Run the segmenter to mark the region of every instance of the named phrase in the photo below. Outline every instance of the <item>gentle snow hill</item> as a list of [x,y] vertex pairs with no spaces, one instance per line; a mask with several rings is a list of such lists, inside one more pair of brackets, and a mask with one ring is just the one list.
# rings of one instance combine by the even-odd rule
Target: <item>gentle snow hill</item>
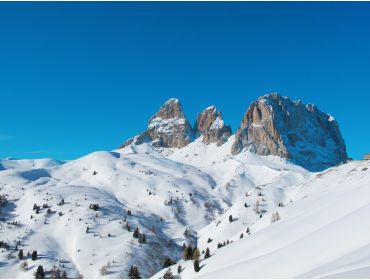
[[[0,223],[1,239],[10,244],[10,251],[0,250],[0,267],[1,277],[18,278],[30,278],[40,263],[48,270],[54,265],[67,272],[70,277],[75,277],[79,273],[88,278],[107,277],[112,278],[127,277],[129,267],[133,264],[138,266],[143,277],[151,276],[162,267],[164,261],[167,256],[175,260],[180,257],[182,243],[195,242],[190,230],[196,231],[207,225],[223,207],[223,200],[213,195],[215,183],[209,175],[191,166],[170,160],[156,154],[121,154],[113,152],[97,152],[59,166],[34,169],[9,169],[0,172],[0,193],[5,195],[9,203],[1,210],[6,221]],[[16,245],[26,253],[37,250],[41,258],[35,262],[28,260],[31,269],[23,272],[19,267],[21,262],[17,258]],[[133,236],[133,232],[136,227],[146,235],[146,244],[140,244]],[[101,275],[99,269],[110,262],[109,274]],[[32,210],[35,203],[41,207],[39,215]],[[89,209],[90,204],[99,204],[99,211]],[[43,204],[48,204],[52,212],[47,213],[47,208],[42,208]],[[183,235],[185,229],[189,229],[189,239]],[[19,227],[10,223],[15,221],[19,222]],[[127,222],[132,229],[127,231]],[[133,215],[126,214],[129,209]]]
[[[279,214],[281,220],[272,223],[272,210],[250,226],[251,233],[249,236],[244,230],[244,237],[235,236],[232,243],[219,249],[211,248],[211,258],[200,261],[201,269],[199,273],[194,272],[192,261],[179,261],[183,268],[180,277],[185,278],[367,278],[370,274],[370,229],[368,221],[370,210],[370,161],[356,161],[340,166],[332,168],[318,174],[304,183],[298,185],[291,203],[275,209]],[[212,237],[217,229],[208,226],[200,232]],[[159,278],[166,272],[165,268],[152,278]],[[172,273],[177,274],[177,265],[171,267]],[[200,248],[205,249],[206,243]],[[232,222],[229,226],[234,227]]]

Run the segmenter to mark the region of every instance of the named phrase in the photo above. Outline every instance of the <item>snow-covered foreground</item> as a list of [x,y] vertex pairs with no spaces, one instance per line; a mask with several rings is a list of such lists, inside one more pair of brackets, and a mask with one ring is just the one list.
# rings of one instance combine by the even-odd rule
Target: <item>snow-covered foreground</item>
[[[244,238],[240,238],[241,231],[233,236],[224,232],[224,238],[234,242],[216,250],[214,245],[222,239],[216,228],[212,225],[208,226],[201,231],[201,236],[214,239],[210,244],[202,243],[201,248],[208,246],[211,250],[211,257],[200,262],[201,269],[198,273],[194,273],[193,262],[178,262],[183,267],[181,277],[186,278],[368,278],[370,274],[370,228],[369,224],[370,202],[370,161],[365,162],[352,162],[342,166],[333,168],[318,174],[311,179],[299,185],[290,203],[278,209],[280,220],[272,223],[272,214],[268,213],[256,222],[250,226],[250,235],[243,231]],[[164,274],[167,269],[165,269],[153,277],[159,277]],[[175,274],[177,270],[177,264],[170,268]],[[234,221],[228,226],[233,227]]]
[[[0,160],[0,195],[4,195],[7,201],[1,208],[0,239],[10,245],[8,249],[0,248],[0,278],[32,278],[40,263],[47,272],[54,266],[67,273],[67,277],[104,278],[127,278],[131,264],[138,267],[142,277],[161,278],[168,268],[161,270],[167,256],[178,263],[170,269],[173,274],[183,278],[310,277],[368,277],[370,273],[370,227],[368,222],[370,210],[370,162],[353,162],[318,173],[311,173],[280,158],[271,156],[263,157],[247,152],[233,156],[229,153],[233,140],[232,136],[226,143],[219,147],[215,144],[204,145],[200,138],[181,149],[154,149],[150,144],[132,145],[120,150],[109,152],[96,152],[79,159],[65,163],[51,160]],[[192,244],[201,250],[210,249],[211,257],[205,260],[200,256],[201,271],[194,273],[193,262],[181,260],[183,243]],[[38,259],[33,261],[26,253],[38,251]],[[18,250],[24,250],[24,259],[19,261]],[[132,237],[136,227],[140,233],[139,239]],[[281,219],[272,223],[272,214],[276,218],[276,211]],[[29,269],[19,268],[26,260]],[[182,273],[177,273],[178,264],[183,267]],[[41,208],[33,210],[35,204]],[[217,248],[223,241],[225,246]],[[100,206],[94,209],[93,204]]]

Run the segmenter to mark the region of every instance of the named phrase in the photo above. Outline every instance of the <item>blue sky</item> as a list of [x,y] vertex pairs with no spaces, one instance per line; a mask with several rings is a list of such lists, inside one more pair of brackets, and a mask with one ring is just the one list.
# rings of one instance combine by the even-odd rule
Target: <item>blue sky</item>
[[339,123],[350,157],[358,158],[370,150],[369,107],[370,97],[370,3],[349,3],[235,2],[231,3],[191,2],[183,3],[113,2],[11,3],[0,2],[0,97],[0,157],[30,158],[51,157],[59,159],[73,159],[93,151],[114,149],[126,139],[145,129],[148,120],[169,97],[179,97],[189,120],[193,122],[197,113],[206,107],[213,104],[220,108],[226,121],[236,130],[249,104],[263,94],[276,91],[293,99],[300,99],[307,103],[315,103],[320,109],[333,115]]

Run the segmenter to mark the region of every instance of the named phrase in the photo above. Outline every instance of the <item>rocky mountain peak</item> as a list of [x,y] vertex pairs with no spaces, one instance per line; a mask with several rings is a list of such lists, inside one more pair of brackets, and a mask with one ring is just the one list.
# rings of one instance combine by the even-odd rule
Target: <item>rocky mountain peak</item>
[[348,160],[345,144],[342,137],[337,123],[332,116],[318,110],[316,106],[310,104],[306,105],[299,101],[292,101],[287,97],[283,97],[276,93],[272,93],[261,97],[250,105],[242,120],[240,127],[235,135],[235,141],[232,147],[232,154],[239,154],[242,150],[247,149],[260,155],[275,155],[286,158],[297,164],[302,166],[311,171],[318,171],[344,162]]
[[160,107],[160,108],[158,112],[152,117],[152,119],[157,118],[166,119],[181,118],[185,118],[180,101],[176,98],[172,98],[168,100]]
[[231,130],[230,126],[225,125],[225,124],[220,111],[219,112],[215,106],[210,106],[198,114],[194,127],[197,134],[203,135],[203,142],[206,144],[213,143],[217,143],[217,145],[223,144],[231,134]]
[[185,116],[180,101],[175,98],[171,98],[162,105],[157,113],[149,119],[147,130],[140,134],[126,141],[120,148],[126,147],[132,143],[138,145],[146,142],[150,143],[155,147],[174,148],[181,148],[192,142],[192,129],[189,122]]

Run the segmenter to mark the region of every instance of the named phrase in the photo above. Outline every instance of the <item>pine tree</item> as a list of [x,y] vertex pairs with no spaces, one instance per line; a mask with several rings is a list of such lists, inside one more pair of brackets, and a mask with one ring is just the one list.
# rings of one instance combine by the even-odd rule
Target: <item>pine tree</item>
[[180,274],[182,272],[182,268],[180,264],[177,269],[178,274]]
[[199,260],[200,254],[199,250],[197,249],[199,248],[194,248],[192,255],[192,260]]
[[135,266],[131,266],[130,269],[128,277],[129,275],[129,279],[141,279],[141,278],[138,268]]
[[63,271],[62,276],[61,274],[61,279],[67,279],[68,278],[67,275],[66,271]]
[[22,260],[24,256],[22,248],[21,251],[20,249],[18,253],[18,257],[21,261]]
[[210,251],[208,247],[207,246],[205,253],[204,259],[206,259],[210,257]]
[[241,233],[240,238],[241,240],[244,236],[243,233]]
[[171,269],[167,270],[163,276],[163,279],[174,279],[174,277],[171,271]]
[[139,236],[139,230],[140,229],[136,228],[133,234],[134,239],[135,238],[138,238]]
[[36,272],[35,278],[38,279],[44,279],[45,275],[45,273],[42,265],[39,265]]
[[194,260],[194,270],[195,272],[199,272],[200,270],[199,260]]
[[233,218],[231,214],[229,217],[229,221],[230,223],[233,222]]
[[167,257],[163,265],[163,268],[166,268],[174,264],[174,263],[171,259]]
[[32,257],[30,258],[34,261],[37,260],[38,256],[37,251],[33,251],[32,253]]
[[183,259],[186,261],[192,259],[193,249],[191,245],[190,245],[186,247],[183,254]]

